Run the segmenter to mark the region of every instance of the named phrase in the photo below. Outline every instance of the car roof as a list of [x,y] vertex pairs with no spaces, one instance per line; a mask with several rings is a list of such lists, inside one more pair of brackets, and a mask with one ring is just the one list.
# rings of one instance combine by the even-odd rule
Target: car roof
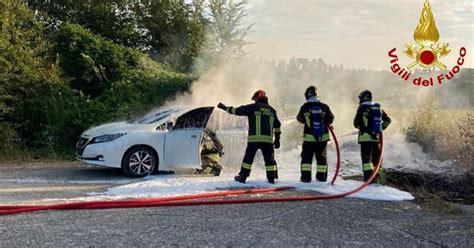
[[135,119],[129,122],[132,124],[159,124],[163,122],[167,117],[174,116],[180,116],[192,110],[198,109],[203,107],[196,107],[186,106],[180,105],[182,106],[177,106],[163,107],[150,111],[146,114],[141,117]]

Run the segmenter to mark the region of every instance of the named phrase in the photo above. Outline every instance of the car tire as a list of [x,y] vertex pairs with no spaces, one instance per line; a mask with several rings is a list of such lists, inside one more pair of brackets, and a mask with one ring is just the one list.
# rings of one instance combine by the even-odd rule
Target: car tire
[[158,165],[158,158],[155,152],[152,148],[145,146],[137,146],[128,150],[125,154],[122,160],[122,164],[121,166],[123,171],[127,176],[132,177],[138,178],[147,176],[154,172]]

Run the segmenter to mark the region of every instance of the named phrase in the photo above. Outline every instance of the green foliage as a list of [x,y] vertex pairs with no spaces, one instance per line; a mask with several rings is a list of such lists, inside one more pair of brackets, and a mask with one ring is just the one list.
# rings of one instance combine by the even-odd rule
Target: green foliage
[[71,83],[73,88],[82,91],[86,94],[94,98],[100,95],[109,87],[111,82],[122,77],[125,71],[137,65],[140,54],[135,50],[118,45],[110,41],[92,34],[77,24],[64,23],[61,27],[59,32],[55,34],[53,40],[54,46],[53,50],[58,56],[61,68],[68,76],[72,77]]
[[15,107],[21,99],[35,93],[36,88],[35,86],[50,77],[45,67],[47,61],[43,56],[47,49],[42,33],[42,26],[35,18],[34,14],[19,0],[16,1],[0,0],[0,94],[0,120],[11,114]]
[[0,155],[11,154],[15,152],[15,151],[20,149],[19,148],[17,133],[8,125],[3,123],[0,123]]
[[16,113],[26,120],[36,120],[27,123],[20,131],[25,146],[31,149],[45,153],[71,153],[75,143],[82,132],[86,129],[99,124],[116,120],[124,120],[145,112],[162,104],[165,100],[179,92],[187,90],[191,82],[190,78],[184,75],[165,70],[157,73],[151,73],[141,68],[137,68],[128,71],[119,79],[111,83],[111,87],[95,100],[78,93],[66,85],[59,85],[46,91],[41,95],[25,101],[22,110]]
[[137,1],[114,0],[110,1],[57,1],[53,3],[49,1],[27,0],[28,4],[34,9],[38,10],[52,33],[57,31],[61,22],[68,22],[78,24],[88,29],[94,34],[99,35],[118,44],[148,52],[156,61],[168,64],[179,71],[190,72],[195,58],[199,55],[200,49],[204,40],[206,19],[204,13],[203,0],[195,0],[191,3],[181,0]]
[[179,73],[167,66],[158,64],[140,51],[117,44],[106,38],[96,35],[79,25],[65,22],[54,32],[46,38],[42,23],[37,20],[38,16],[21,1],[0,0],[0,120],[0,154],[13,154],[15,149],[23,149],[42,154],[73,154],[74,145],[82,131],[90,127],[101,123],[124,119],[150,110],[177,93],[188,90],[193,79],[187,75]]
[[187,91],[190,87],[193,78],[183,74],[175,72],[167,68],[160,66],[149,58],[143,57],[139,65],[136,69],[130,70],[119,80],[113,82],[110,88],[106,90],[102,96],[96,100],[104,104],[106,108],[114,109],[109,119],[131,118],[147,112],[152,108],[156,107],[164,103],[165,100],[179,92]]
[[147,45],[148,33],[141,29],[140,23],[140,19],[135,13],[134,8],[139,8],[141,5],[136,4],[132,1],[119,0],[107,1],[61,1],[27,0],[28,5],[33,9],[38,11],[48,28],[48,32],[56,32],[62,22],[76,23],[90,30],[94,33],[111,40],[116,43],[129,47],[142,48]]
[[0,153],[5,154],[12,154],[14,149],[18,149],[22,142],[22,138],[20,130],[24,129],[28,124],[35,122],[35,119],[25,120],[17,113],[23,108],[25,100],[40,96],[44,89],[53,85],[57,82],[58,76],[56,68],[51,65],[51,60],[48,53],[49,47],[46,40],[43,35],[43,28],[41,22],[39,22],[33,12],[21,0],[0,0],[0,122]]
[[74,93],[70,88],[65,85],[58,85],[43,91],[42,94],[29,99],[25,99],[22,108],[17,111],[17,115],[21,116],[19,122],[23,122],[22,126],[18,128],[23,141],[23,145],[31,149],[38,150],[54,151],[58,148],[65,147],[71,148],[71,141],[77,139],[78,135],[95,120],[87,118],[94,117],[94,111],[86,100],[86,98]]
[[[194,68],[199,72],[228,59],[245,55],[243,48],[247,43],[245,39],[252,25],[242,27],[242,22],[245,15],[246,1],[213,0],[206,4],[204,0],[195,0],[191,1],[181,0],[135,1],[118,0],[98,1],[65,1],[27,0],[28,5],[37,11],[48,28],[49,33],[56,33],[60,28],[60,24],[65,22],[77,24],[89,30],[92,34],[99,35],[117,44],[147,52],[154,60],[169,65],[180,72],[191,72]],[[201,59],[199,68],[194,67],[196,59]]]
[[196,57],[198,57],[205,35],[205,26],[207,21],[204,16],[203,0],[196,0],[189,4],[182,0],[165,0],[161,1],[143,1],[141,7],[136,8],[137,14],[140,18],[140,22],[145,30],[149,31],[150,39],[146,42],[150,48],[150,52],[151,56],[161,62],[166,63],[181,71],[190,71]]
[[58,84],[46,91],[40,96],[25,101],[23,111],[18,114],[27,120],[37,120],[29,124],[27,129],[22,129],[21,134],[24,139],[26,146],[36,149],[45,149],[49,152],[70,152],[82,131],[94,125],[115,120],[121,120],[126,119],[154,108],[176,93],[188,90],[192,79],[188,76],[174,71],[170,68],[158,64],[145,55],[135,50],[118,45],[94,35],[77,25],[65,23],[54,38],[56,46],[54,50],[60,58],[59,64],[62,71],[70,78],[73,85],[78,86],[77,82],[82,82],[82,88],[74,89],[65,84]]

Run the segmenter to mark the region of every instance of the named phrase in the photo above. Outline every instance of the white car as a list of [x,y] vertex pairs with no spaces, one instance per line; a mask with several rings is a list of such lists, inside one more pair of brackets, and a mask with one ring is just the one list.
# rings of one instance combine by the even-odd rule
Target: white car
[[[210,139],[214,142],[220,143],[212,132],[207,130],[206,126],[215,107],[202,107],[190,110],[176,108],[166,109],[133,121],[112,123],[98,126],[85,131],[81,136],[76,145],[76,155],[80,161],[90,164],[113,168],[120,168],[130,177],[143,177],[157,171],[173,172],[178,171],[197,171],[202,170],[203,143],[204,138]],[[219,157],[222,156],[222,144],[220,147]]]

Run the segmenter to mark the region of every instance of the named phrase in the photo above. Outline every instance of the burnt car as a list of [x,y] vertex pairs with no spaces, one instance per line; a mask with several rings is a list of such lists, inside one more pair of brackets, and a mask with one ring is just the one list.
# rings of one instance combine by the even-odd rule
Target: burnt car
[[76,155],[78,160],[86,163],[105,167],[122,169],[125,174],[132,177],[143,177],[155,172],[161,172],[172,173],[176,172],[193,173],[205,173],[219,175],[222,169],[218,162],[223,153],[221,144],[214,133],[206,126],[215,107],[200,107],[195,109],[177,108],[169,108],[160,110],[146,116],[130,121],[105,124],[84,131],[76,145]]

